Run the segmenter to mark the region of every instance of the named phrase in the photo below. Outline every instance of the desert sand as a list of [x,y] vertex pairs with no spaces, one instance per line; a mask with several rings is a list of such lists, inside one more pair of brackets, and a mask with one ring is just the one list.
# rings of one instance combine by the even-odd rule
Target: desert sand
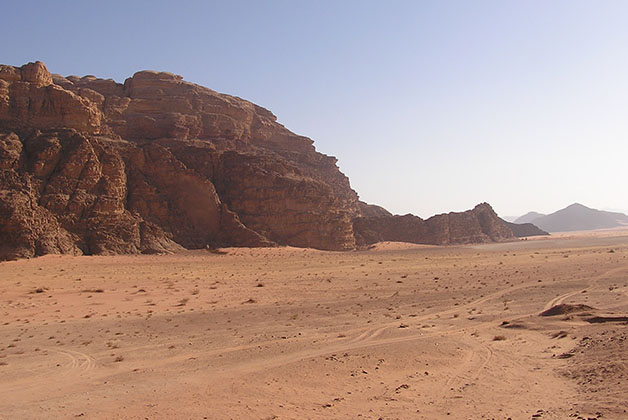
[[[218,252],[198,251],[169,255],[76,257],[54,256],[0,263],[0,420],[39,419],[505,419],[628,418],[628,342],[628,232],[615,231],[495,244],[442,247],[384,243],[359,252],[330,252],[292,248],[228,248]],[[549,316],[538,315],[554,307]]]

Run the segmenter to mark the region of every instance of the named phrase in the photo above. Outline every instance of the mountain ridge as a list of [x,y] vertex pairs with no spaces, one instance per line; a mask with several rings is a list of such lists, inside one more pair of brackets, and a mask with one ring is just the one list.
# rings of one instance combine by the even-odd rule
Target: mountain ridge
[[547,215],[534,212],[530,212],[516,220],[516,223],[520,223],[525,220],[549,232],[556,232],[579,231],[612,228],[623,226],[628,226],[628,216],[622,213],[604,211],[591,208],[578,203],[574,203],[570,205]]

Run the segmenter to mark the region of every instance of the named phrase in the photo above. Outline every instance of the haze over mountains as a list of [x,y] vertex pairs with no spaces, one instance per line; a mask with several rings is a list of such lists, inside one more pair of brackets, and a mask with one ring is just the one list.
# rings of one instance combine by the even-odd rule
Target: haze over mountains
[[628,216],[622,213],[604,211],[590,208],[578,203],[575,203],[567,207],[547,215],[532,211],[516,219],[513,223],[531,223],[544,230],[551,232],[563,232],[613,228],[624,226],[628,226]]

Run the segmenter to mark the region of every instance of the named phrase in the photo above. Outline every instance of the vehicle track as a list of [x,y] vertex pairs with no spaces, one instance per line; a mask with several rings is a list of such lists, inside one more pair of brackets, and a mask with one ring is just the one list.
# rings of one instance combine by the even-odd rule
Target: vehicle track
[[18,381],[13,382],[11,387],[7,388],[2,388],[2,392],[12,392],[26,387],[34,392],[41,389],[51,387],[51,380],[55,377],[61,377],[65,378],[75,376],[81,376],[95,368],[96,364],[94,357],[84,353],[72,350],[53,348],[46,348],[45,350],[62,355],[67,358],[67,363],[63,365],[63,369],[59,371],[59,368],[51,366],[47,373],[37,375],[23,378]]
[[64,349],[58,349],[48,348],[47,350],[59,353],[64,355],[70,359],[68,366],[69,370],[65,372],[70,372],[78,370],[82,372],[86,372],[91,370],[95,368],[96,364],[94,357],[82,352],[72,350]]
[[590,279],[588,283],[587,287],[573,291],[568,292],[558,296],[550,300],[545,306],[543,310],[548,310],[554,306],[559,305],[565,302],[569,298],[582,293],[586,291],[590,291],[596,288],[600,280],[613,274],[618,273],[624,271],[628,271],[628,267],[619,267],[609,270],[608,270],[601,274]]

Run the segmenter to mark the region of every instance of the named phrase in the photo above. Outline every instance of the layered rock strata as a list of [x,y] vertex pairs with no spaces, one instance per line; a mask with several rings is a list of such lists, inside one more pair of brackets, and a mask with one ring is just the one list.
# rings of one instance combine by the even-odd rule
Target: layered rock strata
[[[140,71],[123,83],[91,77],[51,75],[43,63],[37,62],[18,67],[0,65],[0,260],[53,253],[100,254],[170,252],[185,248],[288,245],[333,250],[351,250],[376,238],[443,243],[470,242],[509,239],[513,233],[483,207],[460,217],[440,216],[421,223],[411,216],[393,216],[381,207],[360,203],[346,176],[339,171],[335,158],[316,152],[311,139],[294,134],[276,121],[276,117],[269,111],[250,102],[184,81],[180,76],[164,72]],[[392,235],[406,224],[409,230]]]

